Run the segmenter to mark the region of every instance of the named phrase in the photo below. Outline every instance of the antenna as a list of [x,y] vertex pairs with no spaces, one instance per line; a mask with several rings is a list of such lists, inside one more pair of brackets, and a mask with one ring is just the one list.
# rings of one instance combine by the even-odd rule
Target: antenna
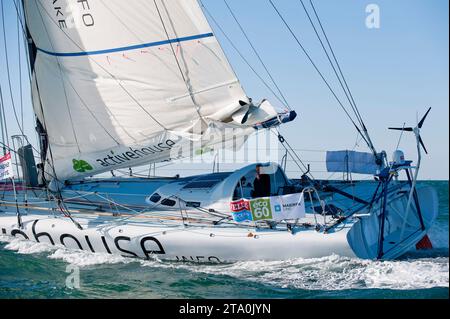
[[398,143],[396,149],[399,149],[401,143],[405,130],[404,131],[406,124],[405,122],[403,125],[402,131],[400,135]]

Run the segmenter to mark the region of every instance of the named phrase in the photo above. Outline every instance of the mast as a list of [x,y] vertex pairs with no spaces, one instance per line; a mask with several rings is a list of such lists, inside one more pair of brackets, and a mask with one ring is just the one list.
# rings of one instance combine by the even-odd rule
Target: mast
[[[29,60],[31,76],[32,76],[32,81],[34,81],[34,76],[33,76],[35,68],[35,64],[38,50],[29,30],[27,22],[27,16],[25,10],[25,3],[24,5],[25,0],[22,0],[22,12],[18,7],[18,14],[23,13],[23,17],[24,23],[23,23],[26,33],[26,40],[28,48],[27,52]],[[39,138],[40,150],[41,162],[44,164],[46,160],[48,147],[48,136],[45,128],[45,124],[41,122],[36,115],[36,130],[38,134]],[[34,101],[32,98],[32,104]],[[17,17],[20,19],[20,16]]]
[[28,26],[26,22],[26,17],[24,1],[26,0],[21,0],[23,11],[24,27],[26,31],[26,38],[28,46],[28,49],[29,61],[32,74],[34,71],[35,62],[37,53],[37,48],[30,34]]
[[4,119],[3,114],[4,114],[3,95],[1,85],[0,88],[0,128],[1,132],[2,144],[1,146],[3,151],[3,156],[6,155],[7,151],[7,143],[5,139],[5,134]]

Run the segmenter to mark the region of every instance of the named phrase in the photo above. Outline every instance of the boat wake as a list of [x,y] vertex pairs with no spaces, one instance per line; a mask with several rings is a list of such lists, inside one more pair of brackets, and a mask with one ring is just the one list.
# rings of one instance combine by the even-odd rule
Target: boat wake
[[316,259],[296,259],[272,262],[259,261],[253,262],[240,262],[222,265],[163,262],[157,259],[146,261],[140,261],[122,257],[105,254],[93,254],[88,252],[69,250],[61,246],[57,247],[45,244],[0,237],[0,242],[6,242],[5,249],[28,255],[40,254],[50,259],[59,260],[83,268],[95,269],[96,266],[107,265],[126,265],[143,269],[154,269],[172,271],[182,271],[201,276],[207,275],[212,277],[223,276],[271,287],[296,290],[312,290],[331,291],[355,289],[377,289],[408,290],[425,289],[449,286],[449,263],[447,231],[444,226],[433,230],[430,235],[435,246],[433,250],[426,252],[412,252],[403,259],[394,261],[374,261],[343,257],[335,255]]

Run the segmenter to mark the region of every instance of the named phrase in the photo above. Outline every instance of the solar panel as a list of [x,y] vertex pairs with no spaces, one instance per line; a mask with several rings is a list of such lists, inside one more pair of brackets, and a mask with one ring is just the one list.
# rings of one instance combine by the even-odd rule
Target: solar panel
[[220,180],[212,180],[208,181],[195,181],[190,183],[183,187],[183,189],[210,189],[222,181]]
[[194,179],[188,182],[183,188],[184,189],[210,189],[220,183],[232,174],[233,173],[227,172],[223,172],[225,173],[217,173],[201,176]]
[[202,176],[195,178],[195,181],[213,181],[217,180],[221,181],[225,179],[231,175],[233,173],[228,172],[225,172],[221,173],[215,173]]

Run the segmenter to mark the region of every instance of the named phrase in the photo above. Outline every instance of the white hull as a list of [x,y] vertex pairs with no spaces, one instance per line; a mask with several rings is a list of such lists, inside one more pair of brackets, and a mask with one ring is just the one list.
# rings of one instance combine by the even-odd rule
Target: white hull
[[261,260],[283,260],[297,258],[316,258],[335,254],[343,256],[356,257],[347,240],[347,235],[350,225],[342,227],[338,231],[327,234],[317,232],[313,229],[300,231],[295,234],[280,230],[260,230],[231,227],[221,227],[177,226],[161,227],[138,224],[116,225],[102,225],[88,228],[89,220],[77,219],[85,230],[79,230],[70,220],[36,215],[23,217],[24,227],[20,231],[17,227],[17,220],[16,216],[0,217],[0,228],[4,235],[55,245],[62,245],[70,249],[79,249],[96,253],[107,253],[126,257],[147,259],[155,256],[162,260],[184,261],[191,262],[211,262],[216,263],[225,262]]
[[[436,191],[429,187],[419,187],[417,191],[421,209],[421,214],[411,206],[409,214],[405,214],[408,200],[409,185],[399,184],[389,191],[387,197],[386,223],[380,246],[380,225],[381,201],[377,199],[369,211],[364,203],[352,209],[344,220],[312,213],[314,203],[308,207],[306,218],[300,219],[291,233],[284,222],[275,228],[247,226],[226,221],[215,223],[222,218],[192,209],[180,211],[176,206],[171,210],[153,209],[148,203],[144,213],[129,208],[142,206],[145,197],[137,194],[122,202],[133,206],[125,207],[118,204],[105,211],[108,202],[96,203],[87,198],[83,204],[73,200],[67,200],[67,207],[73,218],[83,227],[82,231],[68,218],[63,217],[53,201],[47,201],[36,191],[36,197],[16,206],[10,193],[7,200],[0,203],[0,231],[3,235],[56,245],[98,253],[105,253],[127,257],[148,259],[155,256],[162,260],[170,260],[186,262],[227,262],[263,260],[268,261],[298,258],[318,258],[333,255],[371,259],[397,259],[412,249],[425,236],[437,217],[439,208]],[[187,190],[184,197],[190,200],[197,199],[203,203],[216,193]],[[354,189],[361,198],[373,197],[373,190],[363,184]],[[218,196],[224,193],[219,185],[236,184],[232,179],[241,179],[238,171],[216,187]],[[356,205],[353,201],[334,195],[334,203],[344,208]],[[166,196],[163,191],[167,188],[185,184],[181,181],[158,188],[161,200]],[[222,206],[224,212],[231,199],[215,201]],[[18,227],[17,209],[21,211],[23,228]],[[145,184],[137,183],[136,190],[146,191]],[[119,188],[107,196],[115,196],[125,190]],[[94,200],[95,193],[88,193]],[[318,232],[314,226],[320,226]],[[123,187],[130,187],[126,182]],[[107,200],[104,194],[101,199]]]

